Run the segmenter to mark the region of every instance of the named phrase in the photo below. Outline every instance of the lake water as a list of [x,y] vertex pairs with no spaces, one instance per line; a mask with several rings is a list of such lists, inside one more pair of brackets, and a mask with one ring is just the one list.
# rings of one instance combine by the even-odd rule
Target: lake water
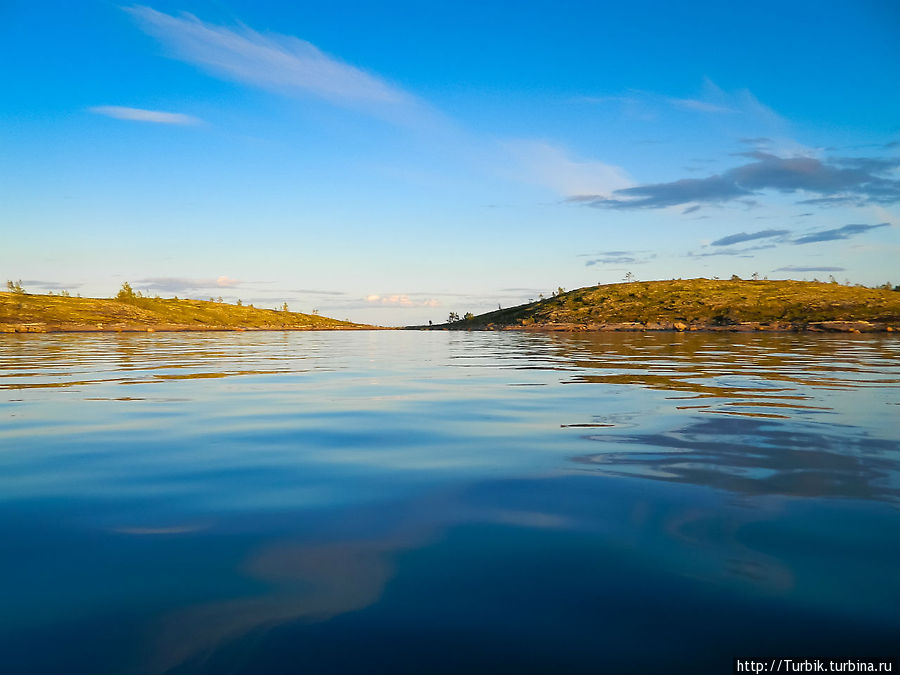
[[896,656],[900,621],[900,340],[890,335],[718,334],[545,334],[394,332],[0,335],[0,673],[158,673],[731,672],[733,656]]

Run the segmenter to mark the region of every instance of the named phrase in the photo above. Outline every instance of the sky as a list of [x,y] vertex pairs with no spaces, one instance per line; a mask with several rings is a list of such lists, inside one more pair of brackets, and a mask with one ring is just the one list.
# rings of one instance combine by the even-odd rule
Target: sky
[[109,298],[125,281],[150,294],[253,303],[384,325],[408,325],[520,304],[553,291],[621,281],[629,273],[638,280],[733,276],[827,280],[872,285],[900,281],[900,9],[894,1],[738,2],[407,1],[260,2],[215,0],[121,4],[104,0],[0,0],[0,278],[23,281],[26,290]]

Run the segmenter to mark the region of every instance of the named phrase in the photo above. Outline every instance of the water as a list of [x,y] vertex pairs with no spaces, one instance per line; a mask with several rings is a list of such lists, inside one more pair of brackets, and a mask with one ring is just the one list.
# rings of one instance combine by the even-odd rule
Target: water
[[636,672],[729,672],[733,655],[895,656],[900,626],[900,340],[891,335],[563,334],[358,332],[312,333],[0,335],[0,671],[37,673]]

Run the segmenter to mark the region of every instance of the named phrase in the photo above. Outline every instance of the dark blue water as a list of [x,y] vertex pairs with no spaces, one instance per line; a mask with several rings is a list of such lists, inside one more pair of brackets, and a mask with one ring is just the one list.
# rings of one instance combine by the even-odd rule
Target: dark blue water
[[0,336],[0,673],[145,673],[730,672],[734,655],[896,656],[900,616],[900,344],[895,336],[631,334],[569,335],[486,333],[359,332]]

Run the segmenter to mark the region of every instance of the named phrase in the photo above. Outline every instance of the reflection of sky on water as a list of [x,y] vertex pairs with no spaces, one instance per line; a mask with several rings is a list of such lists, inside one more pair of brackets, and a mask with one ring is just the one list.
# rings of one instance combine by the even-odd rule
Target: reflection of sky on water
[[[388,332],[339,334],[109,335],[3,336],[0,348],[0,563],[7,609],[0,613],[0,642],[8,635],[13,662],[35,656],[41,640],[58,639],[58,654],[40,654],[34,673],[82,658],[83,671],[206,672],[283,668],[302,651],[322,669],[359,670],[349,646],[388,670],[425,669],[451,646],[457,668],[492,662],[538,669],[563,661],[573,670],[615,661],[646,642],[646,631],[667,631],[660,654],[690,658],[717,639],[721,652],[754,646],[880,645],[900,627],[887,599],[900,596],[896,574],[900,440],[895,419],[900,395],[900,341],[884,336],[725,335],[656,334],[550,335]],[[794,621],[791,629],[760,620],[768,612]],[[728,631],[720,616],[743,615]],[[419,648],[387,649],[414,638]]]

